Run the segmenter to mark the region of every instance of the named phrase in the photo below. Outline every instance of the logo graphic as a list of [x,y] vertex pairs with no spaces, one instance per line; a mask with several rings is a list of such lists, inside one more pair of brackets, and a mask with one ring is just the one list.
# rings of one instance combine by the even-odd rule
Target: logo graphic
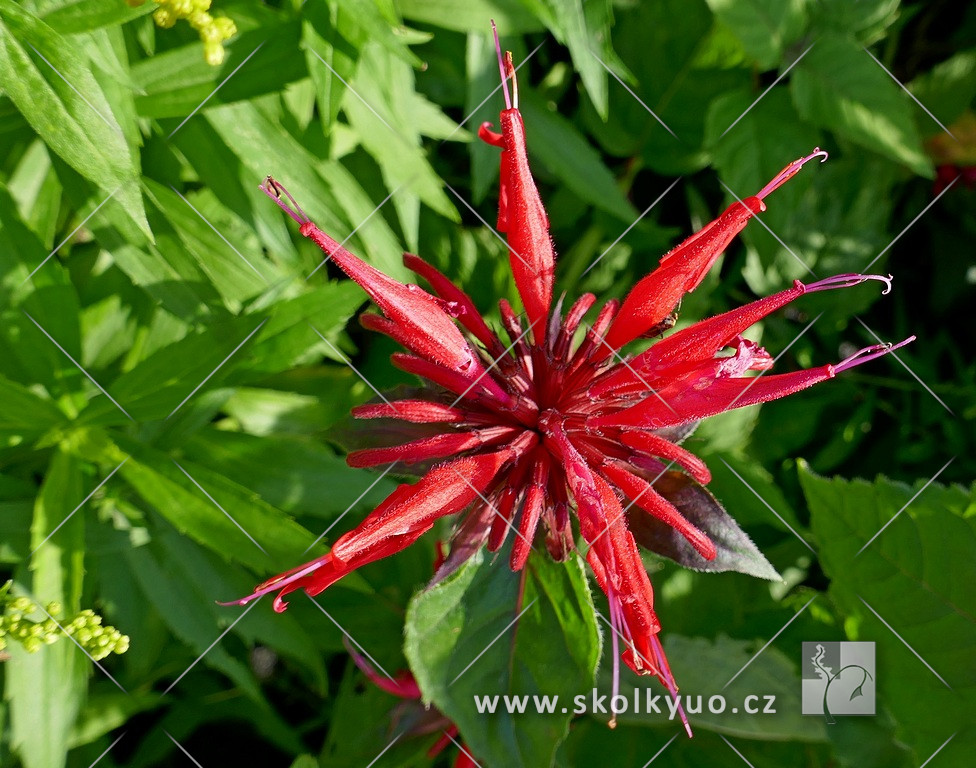
[[823,715],[829,724],[834,724],[836,715],[875,715],[875,642],[802,642],[802,715]]

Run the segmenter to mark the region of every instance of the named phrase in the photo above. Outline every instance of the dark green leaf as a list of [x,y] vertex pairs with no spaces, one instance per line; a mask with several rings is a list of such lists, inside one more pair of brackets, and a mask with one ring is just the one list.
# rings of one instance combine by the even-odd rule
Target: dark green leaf
[[909,97],[871,57],[866,51],[852,41],[836,35],[826,35],[818,40],[793,71],[791,85],[794,100],[801,115],[810,122],[835,131],[840,135],[869,149],[896,160],[920,175],[932,175],[931,161],[923,154],[920,138],[912,116]]
[[710,7],[720,21],[729,26],[742,43],[747,53],[764,69],[772,68],[781,60],[784,50],[801,35],[806,21],[806,3],[802,0],[708,0]]
[[801,468],[800,481],[810,509],[824,573],[831,579],[830,594],[846,614],[854,639],[877,642],[879,696],[899,723],[898,737],[915,748],[917,760],[924,760],[954,732],[960,733],[939,757],[952,766],[973,744],[972,713],[976,699],[976,683],[970,650],[976,643],[976,600],[969,586],[973,581],[972,551],[976,548],[976,490],[919,481],[911,486],[881,478],[872,483],[861,480],[826,479]]
[[405,652],[424,695],[458,725],[474,756],[490,765],[542,767],[552,765],[555,747],[567,733],[570,714],[540,715],[529,708],[523,716],[500,711],[488,717],[475,711],[474,695],[559,695],[567,701],[590,687],[601,646],[588,589],[579,558],[556,564],[546,556],[531,556],[524,575],[512,573],[503,558],[493,563],[481,551],[445,580],[415,597],[408,609]]

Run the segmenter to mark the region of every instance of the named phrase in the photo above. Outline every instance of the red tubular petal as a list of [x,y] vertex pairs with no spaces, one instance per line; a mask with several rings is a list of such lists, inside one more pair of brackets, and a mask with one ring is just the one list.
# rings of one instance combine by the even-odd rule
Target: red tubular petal
[[502,134],[497,133],[491,130],[491,123],[487,122],[483,122],[479,127],[478,131],[478,135],[480,139],[489,145],[504,149],[505,145]]
[[502,110],[500,117],[504,146],[501,156],[501,184],[504,201],[499,210],[498,228],[508,234],[511,267],[530,325],[533,339],[540,341],[545,335],[546,327],[545,322],[551,305],[554,279],[555,257],[549,233],[549,222],[530,170],[527,156],[523,120],[517,108]]
[[479,497],[492,482],[505,463],[514,459],[526,447],[520,446],[517,450],[511,447],[497,452],[465,457],[435,467],[414,485],[400,485],[354,529],[339,537],[330,553],[270,579],[258,586],[252,594],[233,603],[241,605],[272,591],[279,590],[274,602],[274,610],[279,613],[288,608],[282,597],[298,589],[304,589],[309,596],[315,596],[346,575],[366,564],[393,554],[408,546],[433,526],[440,517],[459,512]]
[[586,555],[599,583],[610,599],[619,600],[626,625],[634,644],[633,649],[624,654],[625,662],[639,674],[658,673],[652,650],[651,639],[661,628],[653,609],[653,591],[634,539],[626,525],[625,515],[614,491],[602,477],[594,474],[583,457],[571,442],[558,419],[545,413],[540,420],[546,443],[558,458],[566,473],[568,483],[576,501],[581,533],[591,547]]
[[458,729],[454,726],[450,726],[428,750],[426,754],[428,758],[434,758],[452,743],[452,739],[457,735]]
[[736,201],[719,217],[664,256],[659,267],[636,284],[627,296],[606,337],[609,347],[597,352],[598,359],[606,358],[611,349],[616,350],[659,323],[670,313],[683,295],[697,287],[715,261],[754,214],[764,210],[764,204],[757,197],[750,197],[741,202]]
[[394,365],[404,371],[423,377],[457,395],[473,402],[483,399],[492,401],[503,408],[513,408],[516,404],[515,399],[509,393],[505,392],[489,373],[481,377],[473,387],[471,380],[451,369],[448,369],[418,357],[401,353],[393,353],[390,358]]
[[574,372],[590,359],[601,360],[613,352],[604,344],[604,336],[614,319],[619,308],[619,302],[611,298],[601,309],[596,319],[586,335],[583,341],[574,353],[569,366],[570,371]]
[[375,670],[370,662],[354,649],[350,642],[344,640],[345,647],[356,665],[371,682],[382,690],[404,699],[421,699],[421,693],[416,681],[412,674],[406,670],[398,672],[395,677],[391,679]]
[[674,425],[711,416],[727,410],[770,401],[795,393],[834,376],[835,372],[833,366],[828,365],[813,369],[783,374],[762,376],[754,378],[723,378],[704,381],[705,385],[701,390],[682,381],[659,393],[664,400],[652,396],[631,407],[615,413],[588,419],[588,425],[596,428],[613,426],[651,429]]
[[545,501],[546,486],[548,482],[549,472],[549,462],[546,451],[537,449],[533,454],[534,461],[529,484],[518,530],[520,535],[514,540],[510,558],[510,566],[513,571],[520,571],[524,566],[530,553],[532,543],[542,512]]
[[682,516],[674,506],[655,491],[651,483],[627,471],[616,463],[610,462],[601,467],[602,472],[615,485],[637,506],[653,515],[682,534],[695,549],[707,560],[713,560],[716,556],[715,546],[704,533]]
[[301,234],[316,243],[345,273],[362,287],[389,318],[403,329],[403,333],[411,339],[409,347],[427,359],[458,371],[473,380],[484,370],[480,362],[460,331],[435,298],[418,287],[405,285],[385,275],[345,249],[309,221],[301,226]]
[[512,438],[522,430],[510,427],[493,427],[486,429],[462,432],[441,434],[392,447],[357,450],[348,454],[346,460],[349,466],[359,468],[371,467],[398,461],[409,464],[451,456],[467,451],[487,446],[496,445]]
[[455,303],[461,310],[456,319],[496,357],[502,352],[503,348],[494,332],[488,327],[469,296],[459,288],[437,269],[416,255],[405,253],[403,257],[404,265],[428,281],[437,296],[447,301]]
[[[436,520],[443,516],[456,513],[478,499],[507,461],[512,460],[511,450],[502,450],[497,452],[466,457],[435,467],[415,485],[403,485],[396,490],[355,528],[338,539],[330,552],[333,560],[351,570],[399,551],[410,544],[431,528]],[[322,585],[314,583],[307,588],[310,594],[316,594],[333,582]]]
[[711,480],[710,472],[704,462],[697,456],[683,448],[655,434],[641,431],[625,430],[620,433],[620,441],[629,447],[647,454],[663,458],[669,461],[674,461],[687,471],[690,476],[703,485],[707,485]]
[[792,288],[750,303],[725,313],[698,322],[658,342],[631,363],[637,371],[660,368],[674,363],[711,358],[717,351],[728,345],[741,333],[760,320],[804,294],[807,288],[799,281],[795,281]]
[[554,351],[553,356],[558,360],[563,360],[567,358],[575,333],[586,313],[596,301],[596,297],[590,293],[585,293],[572,306],[567,315],[554,342]]
[[611,567],[604,559],[603,564],[606,569],[606,576],[621,607],[626,627],[633,643],[633,648],[623,654],[624,661],[638,674],[659,674],[652,647],[652,639],[660,630],[660,624],[653,609],[653,590],[635,541],[626,524],[626,516],[616,495],[610,485],[597,474],[594,479],[603,512],[608,521],[606,531],[593,545],[598,545],[601,539],[607,539],[616,567]]
[[388,402],[355,406],[352,410],[352,416],[360,419],[389,418],[398,419],[414,423],[453,423],[465,421],[466,415],[464,411],[447,405],[421,400],[408,399]]
[[515,507],[523,491],[523,481],[530,465],[524,460],[513,467],[498,497],[492,520],[487,547],[490,552],[496,552],[502,545],[507,537]]
[[479,765],[470,754],[470,747],[463,743],[453,765],[453,768],[480,768]]

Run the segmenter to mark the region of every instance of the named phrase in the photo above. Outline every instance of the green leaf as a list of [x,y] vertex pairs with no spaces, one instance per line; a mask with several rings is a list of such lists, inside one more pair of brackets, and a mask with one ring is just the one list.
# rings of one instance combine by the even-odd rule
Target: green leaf
[[[112,395],[133,418],[139,421],[165,420],[192,394],[198,396],[214,388],[244,359],[262,321],[255,316],[243,316],[220,322],[216,322],[206,329],[187,336],[158,350],[114,381],[108,388]],[[124,417],[113,404],[96,399],[83,418],[91,422],[108,419],[110,423]]]
[[851,639],[876,641],[878,695],[899,722],[898,738],[914,747],[917,760],[924,761],[954,732],[960,732],[939,756],[947,765],[964,764],[975,737],[971,714],[976,704],[976,680],[970,649],[976,646],[976,596],[970,586],[973,582],[972,553],[976,547],[976,489],[919,481],[910,486],[880,477],[873,482],[822,478],[801,466],[800,483],[810,508],[813,531],[818,538],[821,566],[831,580],[829,594],[848,617],[845,625]]
[[[680,687],[683,701],[701,696],[704,703],[701,714],[688,715],[692,727],[744,738],[809,742],[826,741],[826,736],[823,720],[801,716],[801,684],[797,666],[784,652],[775,647],[768,648],[758,657],[753,643],[720,635],[714,640],[684,637],[673,633],[664,633],[663,642],[671,669]],[[628,711],[617,716],[621,723],[677,727],[678,721],[670,720],[663,687],[653,691],[644,679],[624,673],[620,680],[620,691],[631,703]],[[718,692],[725,697],[726,707],[722,713],[713,713],[706,702]],[[745,705],[762,710],[769,703],[763,696],[774,696],[773,713],[761,715],[746,712]],[[610,673],[604,664],[600,677],[600,694],[610,690]],[[648,693],[660,695],[659,713],[650,711],[647,705]],[[753,662],[725,688],[726,683],[755,656]],[[634,711],[635,694],[642,708],[640,714]],[[747,696],[756,696],[747,703]]]
[[[909,86],[914,95],[944,125],[949,125],[967,110],[976,98],[976,51],[962,51],[942,62],[911,81]],[[923,134],[935,134],[943,129],[928,115],[919,115],[919,121]]]
[[412,102],[406,95],[415,90],[414,74],[407,63],[395,57],[377,44],[369,44],[363,50],[355,77],[344,97],[343,108],[364,147],[381,168],[409,248],[415,251],[419,248],[419,201],[450,220],[459,222],[460,218],[440,179],[425,156]]
[[344,460],[314,442],[285,437],[280,434],[271,439],[221,430],[206,430],[200,432],[186,447],[187,456],[200,463],[218,465],[226,477],[249,488],[270,504],[287,512],[327,518],[336,517],[355,503],[359,509],[368,510],[378,505],[397,485],[392,479],[377,479],[376,474],[348,467]]
[[[406,279],[409,273],[402,263],[402,247],[382,215],[372,215],[380,200],[371,200],[350,172],[343,165],[318,158],[286,131],[249,103],[241,103],[213,109],[207,113],[207,119],[223,142],[240,158],[243,168],[250,172],[250,183],[260,183],[269,172],[285,184],[320,228],[342,241],[355,231],[355,239],[364,245],[359,251],[372,265],[395,279]],[[314,266],[320,264],[325,257],[316,248]],[[270,200],[266,205],[275,208]]]
[[545,20],[549,29],[559,42],[569,48],[575,70],[579,73],[587,93],[598,114],[605,121],[608,115],[608,65],[619,72],[624,70],[612,48],[610,31],[613,21],[611,3],[606,1],[568,0],[534,0],[526,5],[534,6],[537,15]]
[[444,581],[415,597],[408,608],[405,652],[423,695],[458,725],[474,756],[490,765],[542,767],[552,765],[556,747],[568,732],[569,714],[538,715],[530,706],[524,715],[509,715],[501,705],[495,715],[478,714],[473,701],[474,695],[558,695],[566,701],[590,687],[601,647],[592,604],[580,559],[557,564],[544,555],[531,557],[524,574],[511,573],[503,557],[494,562],[481,550]]
[[[56,644],[42,646],[36,653],[28,654],[17,642],[7,645],[11,658],[6,667],[5,698],[9,701],[11,710],[12,744],[26,768],[62,768],[65,764],[69,735],[86,692],[89,660],[73,642],[64,639]],[[53,456],[35,506],[31,534],[32,554],[29,573],[23,568],[17,581],[30,579],[30,596],[41,602],[59,601],[69,616],[79,609],[84,570],[84,510],[71,514],[83,499],[82,476],[79,460],[59,450]],[[43,614],[33,617],[43,620]]]
[[36,394],[22,385],[0,376],[0,435],[8,434],[20,436],[39,435],[54,426],[65,421],[65,414],[51,401]]
[[[821,143],[820,131],[799,120],[786,87],[777,87],[767,93],[753,106],[757,94],[752,90],[736,90],[713,100],[706,119],[705,140],[712,152],[713,164],[734,195],[742,199],[757,192],[791,161],[810,152]],[[816,166],[805,169],[801,175],[770,196],[767,210],[762,213],[761,220],[787,244],[789,251],[758,222],[750,226],[744,235],[757,251],[771,282],[779,281],[778,285],[749,283],[759,293],[785,288],[791,279],[810,279],[803,262],[815,268],[817,253],[806,244],[813,240],[809,233],[817,231],[823,224],[815,209],[803,215],[810,206],[811,188],[822,168]],[[726,200],[731,204],[735,198],[726,192]]]
[[594,149],[578,132],[569,121],[544,106],[533,93],[526,91],[521,96],[521,108],[525,121],[528,149],[531,156],[538,157],[558,178],[561,183],[583,200],[629,224],[639,215],[618,186],[616,180]]
[[25,559],[30,551],[30,527],[32,508],[30,501],[26,500],[5,500],[0,502],[0,563],[18,563]]
[[[120,126],[99,84],[73,46],[52,29],[10,0],[0,1],[0,85],[34,129],[54,152],[81,174],[99,187],[104,195],[111,195],[121,202],[126,212],[145,234],[151,236],[139,188],[137,167]],[[29,53],[30,48],[42,59],[38,64]]]
[[741,41],[746,51],[762,69],[770,69],[780,61],[786,48],[801,36],[806,22],[806,0],[708,0],[709,6],[718,19],[730,28]]
[[136,692],[128,693],[120,691],[113,686],[112,689],[89,696],[71,732],[68,747],[73,748],[90,743],[125,725],[128,720],[139,713],[155,709],[162,703],[160,698],[155,692]]
[[[335,423],[347,417],[352,406],[361,402],[363,398],[346,389],[324,401],[319,395],[245,387],[239,387],[221,408],[238,423],[244,432],[260,436],[296,434],[309,436],[320,433],[331,438],[326,432]],[[335,392],[334,385],[357,387],[353,371],[325,368],[315,379],[330,388],[324,391]]]
[[[205,113],[222,105],[246,100],[269,93],[278,93],[289,83],[305,77],[307,73],[302,57],[297,54],[301,28],[296,18],[283,21],[260,6],[265,25],[261,28],[242,32],[226,47],[227,56],[221,67],[214,67],[205,62],[199,42],[141,59],[132,67],[132,77],[137,89],[136,106],[141,117],[173,118],[166,133],[182,130],[181,122],[198,109]],[[238,76],[229,76],[239,68]]]
[[174,230],[181,247],[226,301],[231,311],[238,310],[241,302],[262,292],[277,278],[276,269],[259,253],[249,252],[243,244],[223,234],[221,223],[203,215],[197,195],[180,195],[175,191],[147,179],[145,183],[148,198],[165,218],[165,226]]
[[921,140],[913,118],[909,98],[868,53],[852,41],[836,35],[824,35],[794,69],[791,79],[792,94],[798,110],[802,117],[816,125],[833,130],[841,136],[901,163],[920,175],[932,176],[931,162],[922,151]]
[[859,0],[853,3],[848,0],[819,0],[809,5],[810,13],[814,20],[813,34],[816,35],[824,29],[844,35],[853,35],[861,44],[868,45],[884,37],[886,30],[897,22],[906,18],[906,12],[900,0]]
[[[119,440],[119,446],[133,457],[120,469],[120,474],[147,504],[155,508],[180,531],[227,559],[248,565],[256,572],[265,573],[293,565],[315,542],[314,537],[289,517],[262,500],[252,491],[203,466],[181,459],[178,464],[167,455],[127,440]],[[309,559],[317,553],[310,552]]]
[[[167,570],[192,587],[192,594],[197,596],[199,605],[210,612],[214,626],[236,617],[234,608],[219,605],[214,601],[237,597],[247,593],[254,585],[247,574],[196,545],[170,528],[157,533],[154,544],[158,545],[159,560],[167,564]],[[289,613],[277,614],[266,605],[256,609],[235,625],[235,631],[249,646],[262,645],[273,648],[278,653],[300,663],[310,675],[315,689],[323,694],[328,690],[328,683],[321,655],[308,629],[302,627],[299,618]]]
[[69,34],[85,32],[104,27],[120,25],[150,13],[154,10],[153,5],[145,3],[133,6],[126,3],[107,3],[102,0],[77,0],[64,4],[43,15],[43,21],[61,34]]
[[246,372],[249,378],[278,373],[298,365],[316,363],[323,357],[341,361],[339,337],[356,309],[361,306],[366,297],[362,289],[351,280],[317,286],[292,299],[280,299],[273,290],[252,305],[251,310],[264,308],[273,313],[268,322],[256,336],[252,353],[239,367]]
[[489,19],[495,19],[500,35],[530,32],[544,29],[543,23],[529,12],[516,0],[395,0],[395,8],[405,18],[460,32],[480,32],[490,36]]
[[187,600],[186,596],[196,594],[197,588],[182,570],[178,562],[168,561],[157,547],[144,546],[128,549],[124,553],[132,577],[139,585],[146,601],[155,607],[157,614],[175,636],[192,649],[193,657],[201,656],[205,664],[222,672],[245,694],[256,701],[263,701],[263,696],[251,669],[242,661],[229,653],[222,644],[213,645],[227,625],[239,616],[239,610],[228,610],[221,622],[213,616],[212,602],[205,602],[201,599]]

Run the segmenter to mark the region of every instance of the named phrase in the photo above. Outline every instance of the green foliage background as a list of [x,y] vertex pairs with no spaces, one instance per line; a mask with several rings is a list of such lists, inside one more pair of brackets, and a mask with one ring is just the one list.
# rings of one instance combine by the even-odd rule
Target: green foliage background
[[[974,717],[976,380],[972,334],[974,195],[960,180],[935,201],[927,142],[971,108],[976,89],[976,9],[946,1],[848,0],[364,0],[218,4],[239,28],[221,68],[208,67],[192,29],[155,30],[151,3],[134,8],[115,0],[0,0],[0,565],[18,593],[97,610],[132,639],[130,652],[93,665],[66,639],[30,655],[11,642],[1,665],[0,763],[28,768],[188,765],[375,766],[450,764],[455,747],[433,761],[424,754],[437,737],[402,737],[371,764],[416,712],[393,724],[394,698],[365,683],[342,647],[347,633],[387,670],[413,666],[427,696],[458,723],[482,765],[643,766],[665,746],[656,764],[684,766],[919,766],[970,765]],[[583,569],[531,561],[523,631],[500,642],[452,687],[451,678],[514,617],[518,578],[480,556],[437,590],[412,598],[430,578],[435,537],[338,583],[314,603],[295,594],[289,612],[276,616],[265,601],[244,611],[214,604],[325,549],[395,486],[392,477],[347,468],[339,448],[349,407],[405,380],[387,362],[393,346],[350,323],[365,295],[332,271],[256,187],[268,172],[285,182],[320,226],[380,268],[402,279],[401,249],[418,251],[466,287],[491,319],[498,296],[515,297],[502,245],[484,223],[493,221],[498,152],[472,139],[479,122],[496,119],[501,102],[487,19],[515,54],[530,151],[559,251],[558,290],[619,297],[670,245],[817,144],[832,154],[768,198],[769,208],[681,308],[682,324],[817,276],[868,270],[894,274],[895,290],[880,301],[876,285],[807,297],[752,331],[788,370],[838,360],[859,346],[919,336],[899,353],[781,402],[726,414],[703,425],[688,443],[714,470],[713,490],[786,578],[783,584],[690,572],[648,557],[668,651],[684,693],[712,695],[775,634],[775,641],[724,691],[732,699],[756,692],[778,695],[777,716],[692,716],[696,738],[671,740],[676,725],[658,717],[625,715],[613,731],[604,717],[477,717],[470,694],[589,691],[601,645]],[[846,638],[877,641],[879,715],[827,725],[798,715],[800,642]],[[959,151],[975,165],[973,139],[959,132]],[[859,555],[858,550],[907,503],[907,508]]]

